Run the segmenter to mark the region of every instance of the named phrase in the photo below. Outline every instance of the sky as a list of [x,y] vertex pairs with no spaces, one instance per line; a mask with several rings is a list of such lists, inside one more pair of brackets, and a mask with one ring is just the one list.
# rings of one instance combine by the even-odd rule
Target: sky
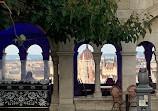
[[[114,46],[110,44],[106,44],[105,46],[104,44],[101,50],[101,52],[106,53],[115,53],[116,51],[115,47]],[[86,45],[84,44],[80,46],[78,50],[79,53],[82,53],[84,49],[85,50],[86,49]],[[91,51],[92,53],[93,51],[93,47],[90,45],[88,45],[88,47]]]
[[[31,45],[33,46],[30,46],[27,52],[28,54],[33,55],[40,55],[42,52],[42,48],[41,50],[40,46],[36,45]],[[17,47],[14,45],[9,45],[7,48],[6,46],[5,53],[7,53],[7,55],[18,55],[19,51]]]
[[[31,45],[33,46],[29,47],[28,52],[28,54],[33,55],[40,55],[42,52],[42,48],[41,50],[40,46],[36,45]],[[103,52],[103,54],[107,53],[114,54],[116,51],[115,47],[113,45],[109,44],[106,44],[102,47],[101,52]],[[9,45],[7,48],[6,46],[5,53],[7,53],[7,55],[18,55],[19,51],[17,47],[13,45]],[[83,51],[84,49],[85,51],[86,45],[84,44],[80,46],[78,50],[79,53],[81,54]],[[143,50],[145,49],[141,46],[139,47],[138,48],[137,46],[136,51],[141,52],[145,51]],[[93,49],[91,45],[88,45],[88,47],[93,53]]]

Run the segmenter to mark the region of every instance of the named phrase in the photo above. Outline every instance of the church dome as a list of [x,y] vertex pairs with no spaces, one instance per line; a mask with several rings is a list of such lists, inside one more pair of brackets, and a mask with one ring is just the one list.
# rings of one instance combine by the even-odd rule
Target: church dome
[[92,52],[89,50],[88,45],[86,45],[86,48],[82,53],[80,57],[81,60],[92,60],[93,58]]

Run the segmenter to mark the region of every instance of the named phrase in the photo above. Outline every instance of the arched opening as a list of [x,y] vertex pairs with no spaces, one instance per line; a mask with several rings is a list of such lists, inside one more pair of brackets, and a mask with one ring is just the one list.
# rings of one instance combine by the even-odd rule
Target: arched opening
[[21,67],[20,69],[21,65],[20,58],[18,54],[19,54],[19,52],[18,48],[14,45],[10,45],[5,48],[5,52],[6,56],[4,54],[5,58],[5,63],[6,61],[5,68],[5,72],[4,70],[5,76],[5,81],[20,81],[21,79]]
[[[86,42],[82,42],[78,44],[77,44],[75,48],[74,47],[74,52],[75,52],[73,57],[74,69],[74,96],[83,96],[87,95],[86,92],[86,90],[89,90],[90,94],[94,93],[94,76],[95,78],[94,73],[94,62],[92,53],[93,51],[93,47],[87,43]],[[85,68],[81,65],[84,64]],[[82,73],[85,72],[87,73]],[[81,69],[83,70],[80,70]]]
[[80,82],[88,84],[89,83],[94,83],[95,77],[94,72],[95,72],[93,56],[92,54],[93,50],[92,46],[87,44],[84,44],[80,46],[78,50],[78,57],[77,61],[78,65],[77,64],[78,68],[78,72],[77,77]]
[[[154,78],[154,77],[155,76],[151,75],[152,71],[152,67],[155,67],[150,65],[155,65],[150,63],[152,63],[152,58],[155,58],[153,54],[154,54],[154,50],[155,46],[150,42],[146,41],[144,41],[142,42],[137,46],[142,46],[144,49],[144,56],[145,60],[143,60],[147,62],[144,63],[143,64],[147,63],[146,64],[146,66],[145,64],[143,68],[146,68],[148,70],[149,78],[149,85],[155,89],[156,88],[156,84],[153,82]],[[152,78],[153,76],[153,80]]]
[[[16,32],[18,36],[22,34],[26,35],[26,42],[25,40],[21,47],[18,43],[15,43],[14,39],[15,39],[14,27],[12,27],[6,30],[6,29],[0,32],[0,38],[1,42],[0,47],[1,45],[0,52],[0,73],[4,74],[6,70],[6,64],[7,66],[5,59],[5,52],[9,54],[8,48],[7,46],[11,44],[15,44],[17,46],[18,46],[19,51],[13,51],[13,48],[10,50],[17,53],[15,54],[20,56],[19,57],[15,57],[20,59],[19,67],[13,66],[18,69],[21,70],[21,74],[19,74],[19,81],[8,82],[4,81],[5,79],[3,75],[1,75],[2,79],[0,86],[1,92],[3,96],[1,98],[4,104],[1,104],[2,107],[35,107],[49,107],[51,98],[50,87],[49,81],[44,80],[38,81],[27,81],[26,78],[26,70],[27,68],[26,64],[31,61],[31,54],[34,59],[34,61],[37,63],[31,66],[33,67],[27,67],[31,69],[33,69],[30,71],[34,71],[34,67],[41,66],[35,61],[42,60],[41,64],[45,63],[44,67],[40,68],[40,70],[47,69],[49,57],[49,52],[50,48],[48,40],[44,33],[37,27],[35,25],[28,23],[15,23]],[[40,59],[35,56],[37,51],[36,52],[37,49],[30,50],[33,48],[29,47],[34,44],[38,44],[40,47],[41,45],[40,51],[37,53],[40,54]],[[9,93],[13,95],[14,95],[14,99],[10,99],[10,101],[5,97],[7,97]],[[21,102],[19,101],[15,101],[19,99],[19,96],[23,96],[23,100]],[[31,95],[33,95],[36,94],[36,98],[31,98],[30,94]],[[43,52],[41,57],[41,48],[42,48]],[[42,100],[44,104],[41,105],[41,101],[39,100]],[[28,50],[29,56],[27,53],[27,48]],[[36,77],[35,77],[35,79],[40,79]],[[31,103],[26,101],[30,101],[31,99]],[[28,56],[28,62],[27,59],[27,54]],[[49,71],[47,70],[44,71],[47,72]],[[48,77],[48,73],[47,73],[47,77]],[[42,75],[43,77],[43,72]],[[40,96],[43,95],[45,96]]]
[[152,83],[156,84],[157,82],[157,65],[155,57],[155,53],[154,52],[156,51],[154,46],[152,49],[153,55],[152,53],[151,66],[151,75]]
[[114,85],[116,82],[118,77],[117,74],[117,61],[116,48],[111,44],[106,44],[102,47],[101,51],[102,53],[100,67],[101,83],[103,84],[110,85]]
[[137,52],[136,57],[136,83],[138,83],[138,73],[141,67],[142,68],[146,68],[146,62],[144,54],[144,50],[145,51],[143,46],[137,46],[136,49],[136,54]]
[[35,80],[40,80],[44,79],[44,67],[42,54],[42,50],[40,46],[38,45],[31,45],[28,50],[27,52],[28,52],[27,60],[26,71],[27,72],[31,71],[33,75],[32,75]]
[[49,56],[49,80],[51,80],[52,85],[54,82],[54,67],[53,63],[52,58],[53,57]]
[[81,96],[85,96],[91,94],[95,93],[94,92],[94,88],[95,74],[95,65],[92,52],[93,52],[93,47],[91,45],[87,44],[82,44],[77,50],[78,53],[77,58],[77,80],[79,85],[80,83],[80,86],[78,88],[78,92],[80,95]]

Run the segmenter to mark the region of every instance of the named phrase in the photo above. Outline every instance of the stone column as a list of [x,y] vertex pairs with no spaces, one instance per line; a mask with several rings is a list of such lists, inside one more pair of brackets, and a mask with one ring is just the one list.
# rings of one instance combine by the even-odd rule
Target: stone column
[[126,91],[128,86],[133,85],[137,84],[136,83],[136,52],[121,52],[122,56],[122,90],[125,91]]
[[156,87],[156,91],[155,94],[156,92],[156,97],[158,97],[158,51],[155,51],[156,60],[157,66],[157,74],[156,78],[157,76],[156,80],[157,79]]
[[94,51],[93,56],[95,63],[95,90],[94,97],[100,98],[101,96],[102,98],[102,95],[100,87],[100,65],[101,57],[102,53],[100,52],[95,52]]
[[117,58],[117,80],[116,85],[122,89],[122,58],[120,50],[116,52]]
[[128,87],[131,85],[136,85],[136,43],[131,42],[127,43],[123,42],[121,43],[122,49],[121,53],[122,57],[122,79],[121,77],[122,81],[122,91],[126,91],[127,90],[127,86]]
[[44,60],[44,79],[47,80],[49,79],[49,61],[48,60]]
[[0,59],[0,77],[1,79],[0,80],[2,80],[2,59]]
[[21,80],[24,81],[25,80],[26,72],[26,60],[20,60],[21,62]]
[[[59,58],[59,84],[60,82],[59,87],[59,104],[58,111],[75,111],[75,109],[73,99],[73,92],[74,94],[73,87],[74,89],[73,84],[73,57],[74,53],[71,51],[65,51],[63,52],[58,52]],[[65,44],[66,48],[68,47]]]
[[49,79],[49,50],[44,50],[42,54],[43,55],[44,67],[44,79],[47,80]]
[[53,93],[51,97],[51,100],[50,111],[58,111],[59,99],[59,76],[58,69],[59,71],[58,67],[59,63],[59,58],[57,54],[55,54],[55,52],[51,54],[53,63],[54,71],[53,79],[54,77],[53,82]]
[[3,53],[2,60],[1,59],[2,71],[2,80],[5,80],[6,76],[5,73],[6,69],[5,68],[6,62],[5,61],[6,53]]
[[145,51],[144,52],[146,63],[146,67],[148,71],[149,75],[149,84],[152,85],[151,71],[151,63],[150,63],[152,58],[153,50],[152,52],[153,44],[148,42],[147,42],[141,45],[144,47]]
[[80,96],[81,94],[80,82],[79,84],[78,81],[77,75],[78,73],[77,72],[78,68],[78,64],[77,59],[78,53],[79,52],[75,51],[73,59],[74,65],[74,96]]
[[19,52],[20,59],[21,63],[21,80],[24,81],[26,76],[26,65],[27,57],[28,53],[25,51],[26,52],[22,51],[24,52]]

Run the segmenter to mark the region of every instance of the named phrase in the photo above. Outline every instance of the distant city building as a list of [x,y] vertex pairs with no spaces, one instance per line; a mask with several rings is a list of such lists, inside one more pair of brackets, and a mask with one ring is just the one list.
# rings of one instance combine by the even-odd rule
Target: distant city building
[[[88,47],[88,45],[86,45],[86,49],[81,53],[80,58],[78,58],[78,78],[81,82],[86,83],[94,83],[95,77],[95,67],[92,53],[91,52]],[[105,83],[108,78],[113,78],[113,79],[116,83],[117,79],[117,60],[115,56],[108,56],[106,57],[102,57],[100,65],[101,66],[100,69],[100,77],[101,83]],[[111,55],[113,55],[112,53]]]
[[116,56],[112,57],[108,58],[110,57],[102,57],[101,62],[101,69],[100,74],[101,72],[100,76],[101,74],[101,83],[105,83],[106,82],[108,78],[112,78],[116,83],[117,79],[117,61]]
[[[138,83],[138,73],[141,67],[142,68],[146,68],[146,61],[144,55],[143,54],[139,55],[141,54],[137,55],[136,60],[136,83]],[[157,64],[155,60],[155,56],[153,55],[150,63],[151,67],[151,78],[153,83],[156,83],[157,82],[156,77],[157,79],[157,73],[156,75],[157,71]]]
[[[83,51],[78,59],[78,78],[81,82],[86,83],[94,83],[95,79],[95,68],[94,63],[93,56],[87,45],[85,50]],[[107,79],[110,78],[111,78],[116,82],[118,78],[117,75],[117,59],[116,55],[112,54],[103,54],[105,55],[101,57],[100,70],[100,79],[101,83],[106,83]],[[141,67],[142,68],[146,68],[146,62],[145,58],[143,54],[143,52],[139,52],[136,57],[136,81],[138,84],[138,73]],[[151,74],[152,82],[155,83],[157,82],[156,78],[157,66],[155,59],[155,58],[153,55],[151,62]]]
[[[10,55],[5,58],[7,58],[6,63],[6,70],[5,74],[6,76],[5,80],[7,80],[20,81],[21,79],[21,64],[20,60],[15,59],[19,56],[15,55]],[[39,56],[36,56],[37,58],[35,59],[35,56],[31,56],[29,57],[31,57],[30,60],[27,60],[26,68],[26,72],[31,71],[33,74],[33,78],[36,80],[40,80],[44,79],[44,64],[42,59],[39,58],[42,58],[38,55]],[[50,78],[52,81],[53,84],[53,66],[52,61],[49,62],[50,74]]]
[[88,47],[88,45],[86,45],[86,49],[84,50],[80,56],[80,58],[78,60],[78,78],[81,82],[86,83],[94,83],[95,76],[94,74],[95,70],[93,56],[91,52]]

